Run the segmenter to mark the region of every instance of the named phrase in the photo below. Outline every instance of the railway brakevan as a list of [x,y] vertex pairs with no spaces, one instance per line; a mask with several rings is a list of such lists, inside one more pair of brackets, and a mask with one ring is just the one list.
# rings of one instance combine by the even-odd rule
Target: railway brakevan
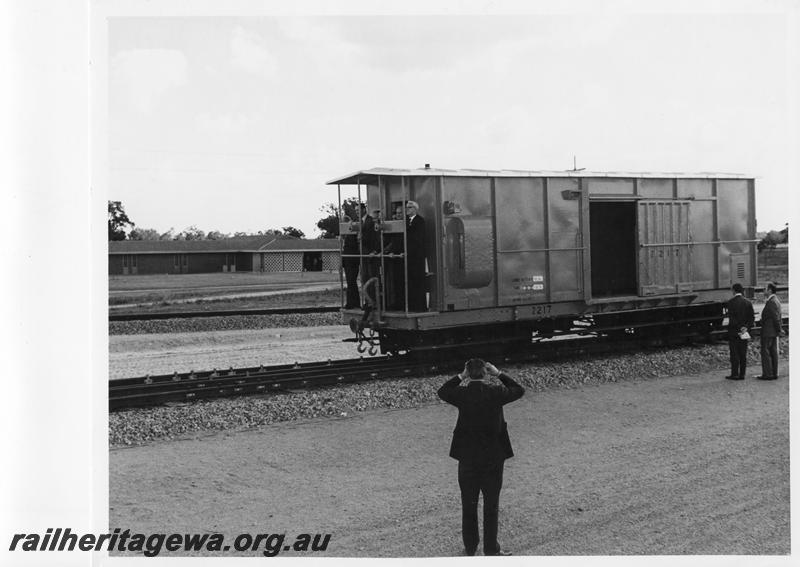
[[[381,249],[369,256],[362,248],[343,257],[360,257],[362,277],[366,261],[373,265],[361,287],[362,309],[341,309],[359,339],[359,350],[391,352],[429,348],[444,344],[523,343],[560,332],[593,329],[597,332],[643,334],[664,323],[710,331],[721,324],[732,283],[740,282],[751,295],[756,281],[756,235],[754,178],[734,173],[622,173],[616,172],[437,169],[427,166],[417,169],[374,168],[358,171],[327,182],[338,186],[340,205],[343,191],[363,202],[376,219],[369,227],[376,230]],[[424,250],[407,250],[407,222],[390,219],[397,208],[411,200],[416,202],[425,221]],[[409,254],[425,254],[424,290],[426,307],[413,311],[408,309]],[[360,235],[364,219],[341,219],[340,238]],[[400,305],[387,303],[387,291],[401,296]],[[403,244],[386,253],[385,243],[392,239]]]

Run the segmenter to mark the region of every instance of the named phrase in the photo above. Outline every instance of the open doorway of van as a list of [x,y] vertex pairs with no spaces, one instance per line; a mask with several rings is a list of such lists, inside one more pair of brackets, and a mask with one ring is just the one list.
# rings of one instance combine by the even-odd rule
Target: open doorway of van
[[637,294],[636,237],[637,233],[636,206],[635,201],[611,201],[607,202],[590,202],[591,284],[594,298]]

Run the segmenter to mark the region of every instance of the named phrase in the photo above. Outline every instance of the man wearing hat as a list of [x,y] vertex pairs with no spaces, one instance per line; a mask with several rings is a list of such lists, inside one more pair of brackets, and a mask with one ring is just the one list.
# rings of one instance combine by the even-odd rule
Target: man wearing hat
[[[499,499],[503,478],[504,461],[513,455],[502,406],[523,397],[524,388],[507,375],[499,371],[495,366],[480,359],[470,359],[466,363],[462,373],[447,381],[437,392],[440,398],[458,408],[458,417],[451,444],[450,456],[458,461],[458,478],[462,503],[462,535],[465,555],[475,555],[479,542],[477,510],[479,495],[483,494],[484,555],[511,555],[506,551],[502,551],[497,539],[498,527]],[[487,381],[487,374],[499,379],[500,384],[492,384]]]
[[408,284],[408,311],[427,311],[426,293],[425,244],[425,220],[418,214],[419,206],[417,202],[409,200],[406,204],[406,213],[407,217],[406,226],[407,254]]

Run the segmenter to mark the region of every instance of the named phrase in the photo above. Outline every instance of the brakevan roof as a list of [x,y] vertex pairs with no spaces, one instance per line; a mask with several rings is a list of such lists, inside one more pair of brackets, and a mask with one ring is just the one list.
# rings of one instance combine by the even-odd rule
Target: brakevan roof
[[378,167],[359,171],[328,181],[328,185],[340,184],[344,185],[374,182],[378,176],[388,176],[399,177],[403,176],[416,177],[433,176],[456,177],[555,177],[604,178],[682,178],[705,179],[753,179],[753,177],[738,173],[703,172],[693,173],[671,172],[597,172],[581,170],[546,171],[514,170],[453,169],[420,168],[414,169],[402,169]]
[[109,241],[109,254],[147,254],[170,253],[226,253],[267,251],[271,252],[294,251],[314,251],[339,250],[339,239],[302,239],[281,235],[268,235],[262,236],[235,238],[215,240],[137,240]]

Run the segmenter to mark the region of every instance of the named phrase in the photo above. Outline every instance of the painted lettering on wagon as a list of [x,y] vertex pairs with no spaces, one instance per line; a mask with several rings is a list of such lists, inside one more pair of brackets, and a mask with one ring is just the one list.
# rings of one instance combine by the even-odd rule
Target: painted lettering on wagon
[[517,277],[512,279],[513,289],[517,291],[528,292],[536,292],[544,290],[544,280],[544,276],[540,275],[527,276]]
[[550,313],[552,309],[552,304],[541,304],[532,306],[532,315],[546,315]]

